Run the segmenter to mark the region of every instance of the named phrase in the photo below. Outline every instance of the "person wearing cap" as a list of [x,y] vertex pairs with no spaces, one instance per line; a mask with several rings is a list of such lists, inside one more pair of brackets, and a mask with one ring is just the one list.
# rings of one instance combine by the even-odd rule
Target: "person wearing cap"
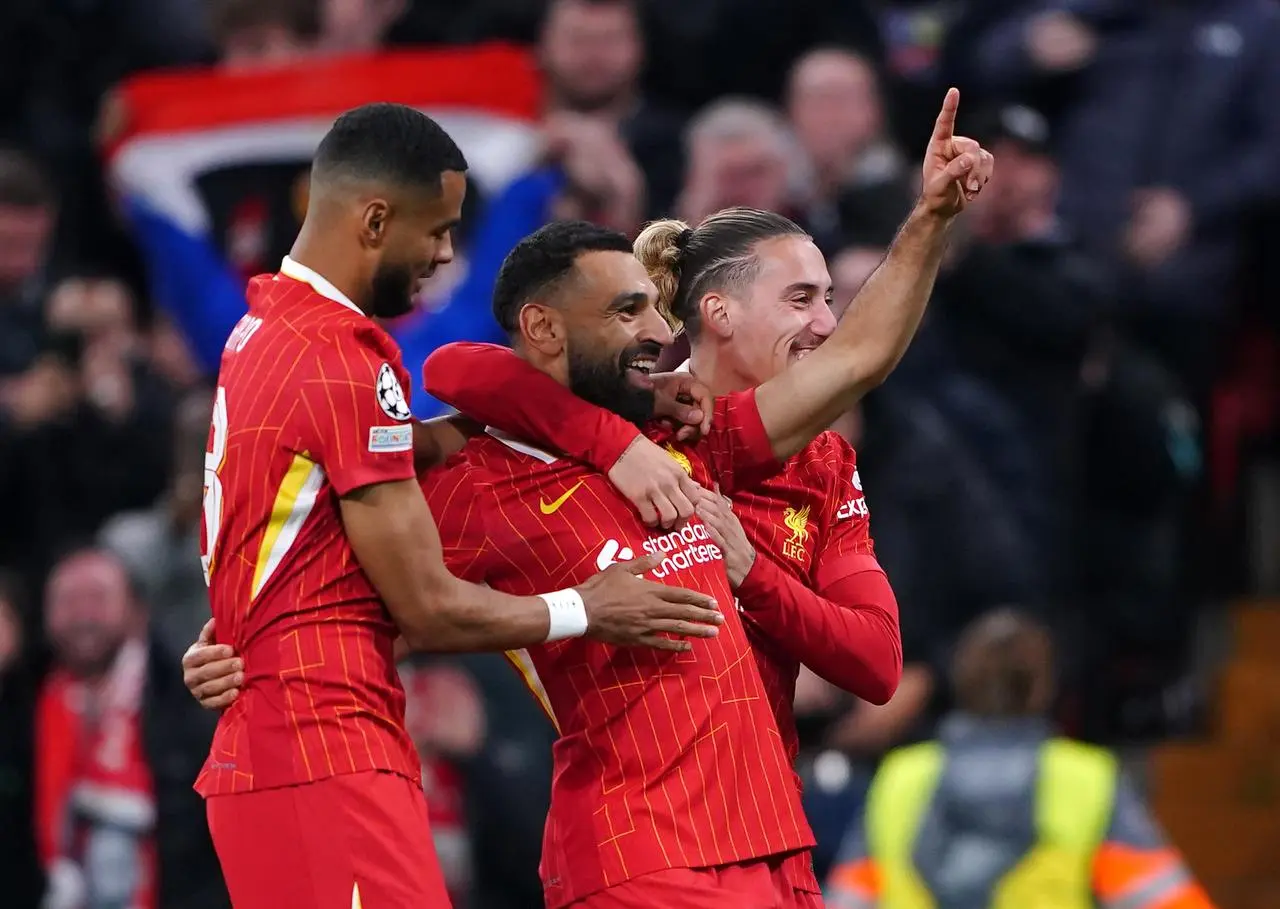
[[944,720],[936,740],[891,751],[873,780],[864,816],[851,828],[823,894],[830,909],[1176,909],[1213,909],[1176,850],[1167,843],[1113,753],[1055,735],[1046,714],[1053,694],[1053,648],[1047,631],[1031,619],[1012,610],[998,610],[980,618],[960,637],[952,663],[952,681],[958,709]]
[[991,184],[995,198],[978,198],[972,223],[958,225],[937,283],[930,313],[901,365],[864,408],[866,436],[877,441],[865,451],[866,475],[875,474],[881,516],[876,545],[904,604],[904,624],[921,628],[926,653],[947,651],[963,626],[993,603],[1018,602],[1038,607],[1060,595],[1070,582],[1072,491],[1069,460],[1062,456],[1074,437],[1074,407],[1082,362],[1109,299],[1107,281],[1092,261],[1082,256],[1054,215],[1058,174],[1044,117],[1029,108],[994,108],[969,123],[1000,156],[1001,172]]
[[981,210],[984,217],[972,225],[974,235],[993,243],[1023,242],[1053,238],[1061,235],[1062,229],[1055,215],[1058,192],[1059,173],[1053,156],[1048,121],[1039,111],[1024,105],[1006,105],[986,109],[976,116],[972,128],[983,136],[983,140],[1001,148],[1015,164],[1013,170],[1007,174],[1002,168],[1000,183],[1002,187],[993,200],[987,200]]

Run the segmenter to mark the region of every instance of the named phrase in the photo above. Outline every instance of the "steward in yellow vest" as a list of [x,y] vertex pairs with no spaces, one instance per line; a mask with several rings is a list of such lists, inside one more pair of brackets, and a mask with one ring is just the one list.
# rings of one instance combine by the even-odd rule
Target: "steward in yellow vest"
[[824,893],[829,909],[1210,909],[1212,904],[1164,838],[1110,752],[1054,736],[1045,717],[1052,693],[1051,647],[1047,633],[1029,619],[1007,610],[981,618],[960,637],[951,671],[959,711],[943,721],[938,740],[895,750],[885,759],[872,783],[864,816],[850,831]]

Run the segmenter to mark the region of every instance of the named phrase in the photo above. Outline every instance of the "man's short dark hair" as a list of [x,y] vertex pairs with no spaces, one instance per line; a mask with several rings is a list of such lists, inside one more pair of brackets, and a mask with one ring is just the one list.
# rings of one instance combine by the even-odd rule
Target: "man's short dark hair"
[[579,256],[591,252],[611,251],[632,253],[632,245],[626,236],[618,232],[583,221],[560,221],[550,223],[521,240],[504,259],[496,280],[493,293],[493,311],[496,320],[509,335],[517,334],[519,313],[525,303],[554,290],[555,286],[570,275]]
[[464,155],[452,138],[436,121],[415,108],[394,103],[372,103],[350,110],[340,116],[321,142],[313,159],[312,176],[317,180],[340,179],[383,182],[390,185],[433,188],[438,193],[442,174],[449,171],[465,172],[468,166]]

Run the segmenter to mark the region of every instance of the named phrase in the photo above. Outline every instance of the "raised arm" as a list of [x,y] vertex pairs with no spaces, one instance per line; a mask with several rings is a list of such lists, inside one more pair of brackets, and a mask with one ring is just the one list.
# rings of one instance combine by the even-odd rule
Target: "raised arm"
[[923,316],[944,253],[948,229],[953,220],[980,191],[992,174],[993,158],[973,140],[953,135],[960,93],[954,87],[948,91],[924,158],[922,195],[898,233],[883,262],[858,293],[833,334],[818,349],[757,389],[756,404],[777,458],[789,458],[888,376],[905,352]]

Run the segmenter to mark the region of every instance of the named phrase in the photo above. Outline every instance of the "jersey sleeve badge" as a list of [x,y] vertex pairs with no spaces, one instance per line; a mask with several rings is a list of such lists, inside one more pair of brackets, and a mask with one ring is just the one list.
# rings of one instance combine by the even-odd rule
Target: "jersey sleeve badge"
[[400,383],[392,366],[388,363],[382,363],[378,373],[376,383],[376,393],[379,405],[384,413],[392,419],[399,421],[408,421],[412,415]]

